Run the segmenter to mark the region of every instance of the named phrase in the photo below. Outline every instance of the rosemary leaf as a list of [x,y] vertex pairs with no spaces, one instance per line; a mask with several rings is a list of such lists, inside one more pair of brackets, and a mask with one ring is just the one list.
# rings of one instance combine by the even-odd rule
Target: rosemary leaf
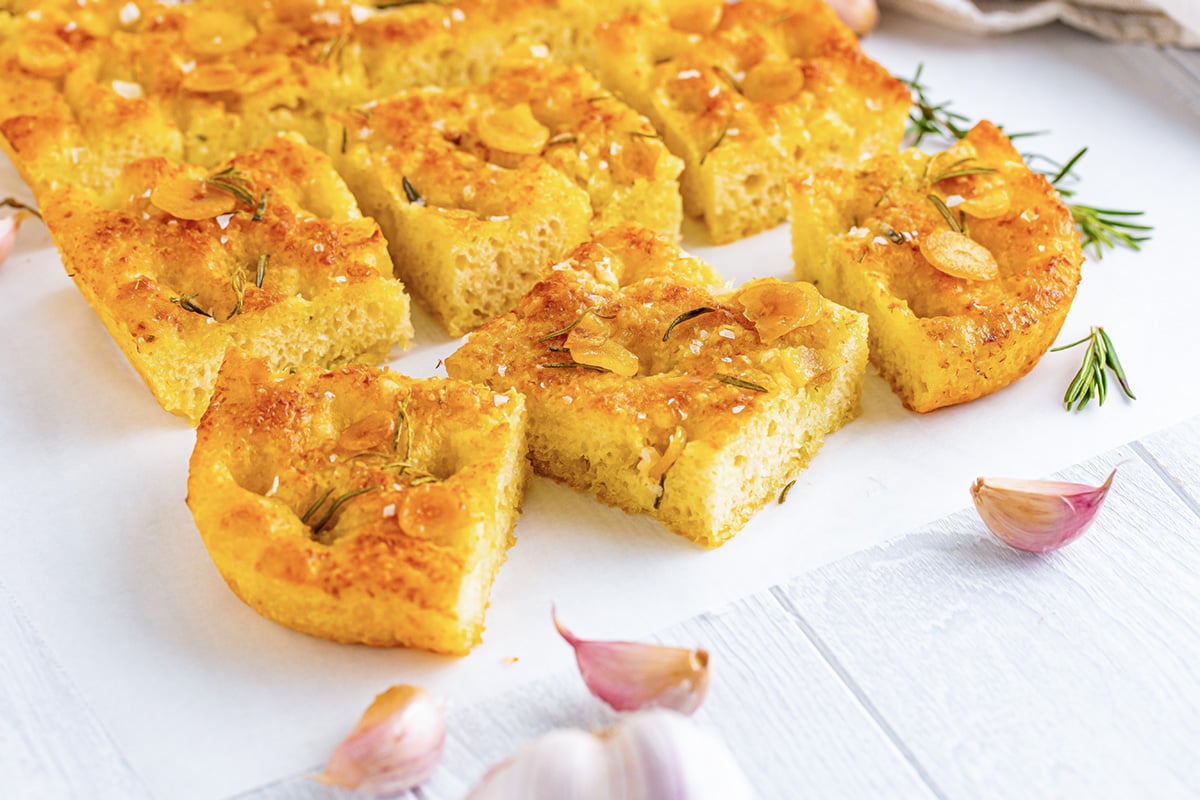
[[269,260],[269,254],[264,253],[259,256],[256,267],[255,286],[260,289],[262,288]]
[[333,492],[332,486],[324,492],[308,509],[301,517],[300,520],[302,523],[307,525],[308,521],[312,516],[324,503]]
[[587,315],[592,314],[603,319],[613,319],[616,315],[605,315],[600,313],[597,307],[586,307],[577,318],[566,326],[562,328],[542,336],[538,338],[537,342],[543,342],[569,334],[572,330],[582,322]]
[[260,221],[263,219],[266,209],[270,193],[270,189],[268,187],[263,193],[252,215],[252,221]]
[[234,167],[230,165],[219,171],[208,176],[205,181],[210,185],[232,195],[239,201],[251,209],[256,209],[258,202],[251,191],[248,178]]
[[406,176],[402,176],[402,185],[408,202],[421,206],[426,205],[426,202]]
[[212,319],[212,314],[197,305],[194,299],[197,295],[194,293],[175,297],[169,297],[170,302],[177,304],[184,310]]
[[369,492],[380,491],[384,488],[381,486],[368,486],[347,492],[334,500],[330,505],[328,509],[319,522],[312,527],[312,533],[314,537],[320,534],[324,528],[328,525],[337,511],[347,502],[355,497]]
[[903,235],[886,223],[880,223],[886,238],[894,244],[899,245],[906,243]]
[[729,126],[727,122],[726,124],[717,138],[701,158],[699,163],[703,164],[708,156],[710,154],[722,144],[729,130]]
[[933,177],[931,183],[936,184],[949,179],[965,176],[974,175],[994,174],[998,171],[993,168],[981,167],[970,167],[959,169],[950,169]]
[[796,483],[795,478],[785,485],[780,494],[778,500],[778,504],[782,505],[786,500],[789,493]]
[[546,145],[547,147],[574,143],[576,143],[578,139],[576,134],[569,132],[564,132],[555,135],[548,140]]
[[954,216],[954,215],[942,200],[934,194],[928,194],[927,199],[936,207],[939,212],[945,219],[952,230],[958,233],[964,233],[964,229],[959,219]]
[[677,325],[702,315],[717,312],[716,308],[704,306],[692,309],[684,312],[675,318],[669,325],[662,338],[663,342],[667,342],[673,331]]
[[722,373],[716,373],[713,377],[718,381],[738,387],[764,393],[770,391],[765,387],[734,376]]
[[549,362],[540,364],[539,366],[545,368],[559,369],[574,368],[581,368],[601,372],[608,372],[608,370],[598,366],[584,364],[573,361],[564,361],[560,362]]

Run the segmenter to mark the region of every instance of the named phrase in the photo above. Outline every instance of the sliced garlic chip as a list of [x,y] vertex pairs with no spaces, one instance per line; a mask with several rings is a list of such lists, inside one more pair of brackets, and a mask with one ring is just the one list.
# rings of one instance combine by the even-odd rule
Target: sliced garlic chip
[[769,343],[777,340],[793,330],[817,323],[823,313],[823,299],[815,286],[806,282],[782,281],[775,279],[759,279],[750,282],[734,293],[733,299],[742,306],[745,317],[752,322],[762,341]]
[[485,113],[480,120],[478,130],[480,139],[487,147],[506,152],[521,155],[536,155],[540,153],[549,139],[549,130],[535,118],[529,105],[524,102],[506,109],[494,110]]
[[161,178],[151,191],[150,198],[151,204],[163,211],[179,219],[192,220],[212,219],[233,211],[236,206],[236,200],[230,193],[211,185],[208,181],[185,174],[179,174]]
[[995,258],[988,249],[965,234],[945,229],[938,229],[920,237],[920,251],[928,263],[940,271],[953,277],[970,280],[993,280],[999,277],[999,266]]
[[805,83],[803,71],[799,65],[790,62],[764,61],[753,67],[746,73],[742,87],[743,95],[752,102],[779,103],[794,99],[802,90]]

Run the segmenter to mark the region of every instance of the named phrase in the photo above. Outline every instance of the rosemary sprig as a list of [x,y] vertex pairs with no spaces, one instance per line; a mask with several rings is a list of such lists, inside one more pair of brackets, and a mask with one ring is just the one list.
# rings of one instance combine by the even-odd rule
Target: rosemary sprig
[[[1131,220],[1143,216],[1144,212],[1100,208],[1084,204],[1069,203],[1068,207],[1080,232],[1082,249],[1091,247],[1097,259],[1102,260],[1104,247],[1116,248],[1119,244],[1139,252],[1141,243],[1148,241],[1152,237],[1138,233],[1152,231],[1154,227]],[[1088,147],[1079,149],[1064,165],[1058,165],[1052,160],[1043,156],[1038,156],[1058,168],[1055,173],[1042,172],[1066,199],[1072,197],[1076,192],[1061,185],[1068,177],[1079,178],[1073,169],[1087,153]]]
[[251,192],[248,178],[231,165],[205,178],[207,183],[212,186],[227,192],[251,209],[257,209],[258,201]]
[[966,134],[970,123],[968,116],[949,110],[950,102],[934,103],[927,96],[928,87],[921,82],[923,63],[918,65],[916,72],[911,79],[900,78],[912,91],[914,104],[909,116],[909,123],[905,136],[911,140],[911,146],[918,146],[927,135],[939,135],[961,140]]
[[764,393],[770,391],[765,387],[734,376],[722,373],[716,373],[713,377],[718,381],[738,387]]
[[667,342],[676,326],[682,323],[702,315],[717,312],[716,308],[704,306],[685,311],[675,318],[668,326],[662,338],[662,342]]
[[[334,499],[321,519],[316,524],[311,526],[312,535],[315,539],[329,523],[338,510],[347,502],[355,497],[369,492],[382,491],[383,486],[369,486],[347,492]],[[323,502],[329,493],[322,497]]]
[[170,297],[169,301],[178,305],[184,310],[212,319],[212,314],[201,307],[193,299],[198,295],[194,293],[175,297]]
[[584,320],[589,314],[593,314],[602,319],[614,319],[616,315],[605,315],[600,313],[598,308],[589,306],[583,310],[577,318],[564,327],[539,337],[537,341],[542,342],[548,341],[568,334]]
[[1142,216],[1145,212],[1103,209],[1081,204],[1069,204],[1068,207],[1081,234],[1081,245],[1084,250],[1091,246],[1098,260],[1102,260],[1104,247],[1115,248],[1119,244],[1139,252],[1141,243],[1148,241],[1151,237],[1147,235],[1136,235],[1141,231],[1153,231],[1153,226],[1128,222],[1129,218]]
[[1067,410],[1081,411],[1093,397],[1098,400],[1098,405],[1103,406],[1107,395],[1107,371],[1111,371],[1116,378],[1124,394],[1131,399],[1136,399],[1130,388],[1128,380],[1111,339],[1101,326],[1092,326],[1088,336],[1069,344],[1053,348],[1051,352],[1063,351],[1086,343],[1082,365],[1069,386],[1064,396],[1064,403]]
[[402,186],[408,202],[422,206],[426,204],[425,200],[415,188],[406,176],[402,176]]
[[[1145,212],[1108,209],[1077,203],[1068,203],[1068,208],[1080,233],[1082,249],[1091,248],[1098,261],[1103,259],[1104,248],[1127,247],[1136,251],[1151,237],[1143,234],[1152,231],[1153,227],[1132,220],[1143,216]],[[928,88],[920,80],[924,64],[919,64],[912,79],[900,79],[912,90],[914,106],[910,114],[910,124],[906,133],[912,146],[916,146],[928,135],[938,135],[953,139],[960,139],[964,137],[972,123],[968,116],[949,110],[950,103],[933,103],[927,95]],[[1047,177],[1064,198],[1073,197],[1074,191],[1063,187],[1061,183],[1068,178],[1079,178],[1074,169],[1089,149],[1084,146],[1062,165],[1048,157],[1035,153],[1023,154],[1027,163],[1040,159],[1055,167],[1053,171],[1037,170]],[[1006,134],[1011,139],[1041,135],[1046,131],[1029,131]],[[933,183],[955,176],[942,174],[936,177]]]
[[269,254],[264,253],[259,256],[256,267],[255,283],[255,287],[261,289],[264,281],[269,260]]
[[39,210],[20,201],[13,197],[9,196],[0,200],[0,207],[9,207],[25,211],[33,215],[39,219],[43,219]]

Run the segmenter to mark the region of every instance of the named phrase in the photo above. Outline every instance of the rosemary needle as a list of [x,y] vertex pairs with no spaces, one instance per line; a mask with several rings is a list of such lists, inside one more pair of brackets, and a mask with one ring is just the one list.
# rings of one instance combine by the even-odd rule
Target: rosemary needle
[[713,377],[718,381],[742,388],[764,393],[770,391],[765,387],[734,376],[722,373],[716,373]]
[[702,315],[716,312],[716,308],[704,306],[692,309],[684,312],[674,319],[669,325],[662,338],[663,343],[668,341],[673,331],[677,325]]

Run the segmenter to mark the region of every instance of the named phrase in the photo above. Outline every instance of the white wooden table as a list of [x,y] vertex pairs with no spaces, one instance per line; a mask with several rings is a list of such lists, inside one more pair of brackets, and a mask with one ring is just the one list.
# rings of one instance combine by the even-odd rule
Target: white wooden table
[[[884,542],[659,631],[658,641],[707,647],[712,653],[713,687],[697,718],[721,734],[764,798],[1197,797],[1200,788],[1200,416],[1164,411],[1159,431],[1058,472],[1063,479],[1097,483],[1117,464],[1121,471],[1102,513],[1085,537],[1060,552],[1039,557],[1010,551],[989,537],[972,510],[965,509],[905,535],[881,515],[870,539]],[[133,798],[176,795],[160,776],[183,765],[163,764],[153,783],[134,765],[109,731],[130,721],[92,712],[94,696],[78,688],[88,664],[62,657],[32,620],[32,610],[0,582],[0,798]],[[981,70],[1003,71],[1004,60],[1044,49],[1050,83],[1055,65],[1083,64],[1114,79],[1112,97],[1064,97],[1063,103],[1111,103],[1112,120],[1134,136],[1139,103],[1155,99],[1193,126],[1200,149],[1200,54],[1101,44],[1066,29],[1052,29],[1005,40],[961,40],[907,20],[889,20],[870,46],[890,54],[919,46],[981,60]],[[449,745],[441,768],[417,797],[460,798],[484,769],[533,736],[557,726],[597,726],[612,720],[569,669],[558,669],[499,695],[452,708]],[[237,796],[259,800],[311,799],[342,796],[307,779],[321,764],[300,760],[265,784]],[[215,772],[223,767],[199,741],[193,758]],[[5,517],[21,521],[21,498],[6,495]],[[54,533],[12,525],[4,536],[37,537]],[[1108,164],[1115,181],[1134,185],[1139,177]],[[1165,342],[1185,362],[1192,344]],[[1200,171],[1177,176],[1200,186]],[[135,721],[153,730],[158,714]],[[1200,389],[1200,380],[1188,376],[1182,388]],[[331,744],[341,731],[318,733]],[[347,726],[361,709],[346,709]],[[81,593],[79,603],[104,601]],[[1108,407],[1092,420],[1103,425]]]

